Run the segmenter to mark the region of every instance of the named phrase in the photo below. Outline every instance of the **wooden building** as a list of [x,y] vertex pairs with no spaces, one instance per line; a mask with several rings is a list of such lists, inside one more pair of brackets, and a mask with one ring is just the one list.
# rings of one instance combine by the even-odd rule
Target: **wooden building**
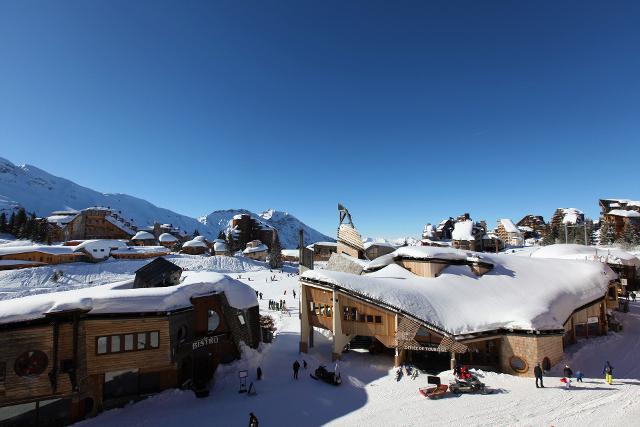
[[177,247],[179,244],[179,239],[172,234],[168,233],[163,233],[158,236],[158,241],[161,245],[170,249],[173,248]]
[[135,232],[134,228],[130,222],[123,219],[119,215],[108,208],[102,207],[91,207],[78,212],[74,211],[61,211],[55,212],[46,219],[49,225],[49,237],[51,241],[83,240],[94,239],[123,239],[127,240],[134,236]]
[[516,224],[518,228],[519,227],[529,227],[531,230],[531,234],[527,235],[525,232],[525,239],[532,238],[532,237],[537,238],[544,236],[547,231],[548,227],[544,220],[543,216],[539,216],[530,214],[525,216]]
[[332,254],[337,252],[337,243],[333,242],[317,242],[307,247],[313,250],[313,257],[314,261],[328,261]]
[[[380,351],[393,355],[396,366],[408,361],[422,369],[443,370],[450,368],[456,361],[478,368],[496,370],[515,375],[532,376],[535,363],[542,360],[549,368],[563,359],[565,347],[581,338],[605,334],[607,330],[607,293],[615,286],[616,274],[606,266],[595,263],[585,266],[582,262],[559,260],[538,260],[527,257],[481,254],[474,254],[449,248],[427,247],[403,247],[396,251],[393,259],[364,270],[361,274],[326,269],[306,271],[300,278],[301,328],[300,352],[309,352],[313,344],[313,327],[330,331],[333,336],[332,357],[337,360],[352,342],[371,341],[370,351]],[[552,313],[503,310],[521,301],[521,288],[527,288],[533,302],[544,302],[538,307],[550,307],[546,301],[557,301]],[[557,277],[554,272],[578,269],[591,278]],[[564,291],[566,287],[580,290],[579,297]],[[541,319],[558,319],[551,322]]]
[[554,213],[548,225],[553,228],[562,228],[565,224],[569,226],[580,224],[583,224],[585,219],[583,212],[578,209],[574,208],[558,208]]
[[495,230],[495,234],[503,241],[507,244],[511,246],[524,246],[524,235],[518,228],[510,219],[506,218],[504,219],[499,219],[496,226]]
[[125,259],[129,260],[138,259],[143,259],[154,258],[167,255],[171,252],[168,249],[162,246],[127,246],[127,247],[111,251],[111,256],[116,259]]
[[206,242],[198,239],[193,239],[182,244],[181,252],[186,254],[193,255],[203,255],[209,252],[209,247]]
[[131,244],[135,246],[154,246],[158,244],[153,234],[149,232],[145,231],[138,231],[131,239]]
[[395,251],[396,247],[388,243],[384,242],[369,242],[364,244],[365,258],[369,260],[373,260],[381,256],[386,255]]
[[226,241],[225,241],[221,239],[216,239],[215,241],[214,239],[212,250],[213,250],[213,254],[217,256],[225,256],[229,255],[228,245],[227,245]]
[[248,242],[246,247],[243,251],[243,255],[249,258],[261,261],[266,261],[269,249],[268,247],[259,240],[255,240]]
[[480,252],[484,250],[484,240],[483,238],[486,233],[486,229],[485,229],[477,223],[474,223],[467,215],[455,223],[451,241],[453,247],[457,249],[476,251]]
[[[208,395],[208,385],[218,365],[237,359],[241,342],[255,348],[260,340],[258,305],[254,291],[242,283],[214,273],[188,273],[179,286],[168,286],[159,291],[155,288],[133,289],[133,279],[128,285],[120,283],[93,288],[33,296],[0,302],[0,408],[0,425],[21,427],[66,425],[109,408],[121,406],[155,392],[174,387],[192,388],[199,396]],[[234,287],[234,293],[227,295],[224,290],[230,285]]]
[[[38,246],[17,246],[0,248],[0,260],[25,261],[24,266],[30,265],[35,266],[43,264],[56,264],[76,262],[85,260],[85,255],[79,252],[74,251],[74,247],[62,246],[51,246],[42,245]],[[28,264],[33,262],[41,264]]]
[[269,248],[271,248],[278,238],[277,230],[273,227],[258,219],[248,214],[239,214],[232,217],[231,224],[232,229],[231,233],[232,241],[236,242],[233,248],[230,248],[231,252],[242,248],[242,242],[247,242],[258,240],[264,244]]

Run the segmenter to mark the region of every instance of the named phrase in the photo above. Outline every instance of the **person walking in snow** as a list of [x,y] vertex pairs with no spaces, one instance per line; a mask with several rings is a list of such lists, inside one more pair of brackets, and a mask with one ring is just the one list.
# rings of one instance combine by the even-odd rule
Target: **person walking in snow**
[[636,295],[635,291],[632,291],[630,295],[633,302],[636,302]]
[[294,301],[296,298],[296,294],[295,290],[296,289],[292,290]]
[[264,293],[260,292],[259,295],[260,300],[264,299],[263,298],[263,294]]
[[534,368],[534,374],[536,381],[536,388],[544,388],[543,381],[543,370],[542,370],[540,362],[538,362]]
[[307,369],[307,365],[308,367],[306,360],[303,359],[303,368],[306,369]]
[[606,363],[603,370],[603,374],[605,374],[605,381],[610,385],[612,384],[613,378],[613,368],[608,360]]
[[584,374],[580,371],[577,371],[576,374],[576,381],[581,383],[583,382],[583,378]]
[[569,379],[573,376],[573,372],[569,366],[567,365],[565,365],[563,372],[565,377]]
[[293,363],[294,379],[298,380],[298,372],[300,368],[300,364],[297,360]]
[[257,427],[259,426],[257,417],[252,413],[250,413],[249,423],[249,427]]
[[257,370],[257,380],[261,380],[262,376],[262,372],[261,367],[258,367]]

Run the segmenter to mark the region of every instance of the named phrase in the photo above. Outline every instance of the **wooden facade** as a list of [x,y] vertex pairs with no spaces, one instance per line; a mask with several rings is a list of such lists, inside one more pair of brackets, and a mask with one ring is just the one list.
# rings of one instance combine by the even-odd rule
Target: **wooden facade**
[[25,252],[12,254],[0,255],[0,260],[13,260],[30,261],[48,264],[58,264],[75,262],[84,260],[85,254],[72,252],[66,253],[51,253],[35,250],[30,252]]

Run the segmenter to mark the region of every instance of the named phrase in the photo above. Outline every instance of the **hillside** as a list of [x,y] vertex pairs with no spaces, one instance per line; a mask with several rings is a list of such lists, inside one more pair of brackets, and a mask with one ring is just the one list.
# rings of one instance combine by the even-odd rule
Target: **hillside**
[[215,211],[205,217],[198,219],[176,213],[168,209],[159,207],[143,199],[124,194],[102,193],[80,185],[64,178],[58,177],[31,165],[16,165],[4,158],[0,158],[0,211],[10,211],[23,206],[28,212],[34,212],[39,216],[49,216],[53,211],[74,209],[78,210],[92,206],[103,206],[111,208],[139,227],[151,225],[155,222],[169,223],[189,233],[197,229],[203,235],[210,238],[216,238],[219,231],[227,228],[229,220],[238,213],[247,213],[278,230],[283,248],[296,248],[298,239],[296,230],[303,228],[307,237],[306,242],[311,243],[329,238],[303,223],[288,213],[270,210],[276,215],[267,219],[243,209]]

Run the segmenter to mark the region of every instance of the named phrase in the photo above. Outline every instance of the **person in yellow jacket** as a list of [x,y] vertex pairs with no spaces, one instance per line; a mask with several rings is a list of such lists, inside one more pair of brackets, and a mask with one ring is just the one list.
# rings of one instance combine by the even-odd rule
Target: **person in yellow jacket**
[[607,383],[611,385],[613,381],[613,368],[608,360],[606,363],[603,370],[603,374],[605,374],[605,379]]

